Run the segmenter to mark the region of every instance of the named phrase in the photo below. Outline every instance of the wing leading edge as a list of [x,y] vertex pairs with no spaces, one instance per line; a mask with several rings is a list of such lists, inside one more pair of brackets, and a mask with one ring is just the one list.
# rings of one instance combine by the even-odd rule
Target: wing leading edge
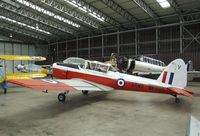
[[46,90],[63,91],[74,91],[79,90],[96,91],[109,91],[113,90],[113,88],[99,84],[98,84],[84,80],[72,79],[65,80],[61,80],[39,79],[20,79],[18,80],[8,80],[8,82],[20,85],[20,86],[24,86],[32,89],[39,90]]

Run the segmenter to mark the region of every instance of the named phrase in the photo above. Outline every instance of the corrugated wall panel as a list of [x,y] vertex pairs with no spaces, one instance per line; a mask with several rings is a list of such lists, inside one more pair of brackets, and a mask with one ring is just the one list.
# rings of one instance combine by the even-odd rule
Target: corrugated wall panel
[[[12,55],[21,55],[21,44],[14,44],[13,46],[14,50],[14,54]],[[14,61],[14,72],[18,72],[16,68],[17,65],[21,64],[21,61]]]
[[[13,44],[9,43],[5,43],[5,54],[10,55],[14,54],[13,53]],[[6,61],[6,69],[8,73],[13,73],[14,69],[14,62],[12,61]]]
[[[30,48],[26,45],[21,45],[21,55],[29,55],[29,51],[28,48]],[[28,64],[29,61],[22,61],[22,64]]]

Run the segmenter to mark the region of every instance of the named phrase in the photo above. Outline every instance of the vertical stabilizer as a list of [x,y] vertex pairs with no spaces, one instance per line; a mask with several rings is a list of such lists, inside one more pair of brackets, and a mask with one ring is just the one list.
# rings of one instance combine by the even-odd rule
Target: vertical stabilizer
[[173,61],[166,67],[157,80],[162,83],[170,85],[177,88],[181,88],[182,89],[186,87],[187,83],[187,67],[185,63],[182,59],[177,59]]

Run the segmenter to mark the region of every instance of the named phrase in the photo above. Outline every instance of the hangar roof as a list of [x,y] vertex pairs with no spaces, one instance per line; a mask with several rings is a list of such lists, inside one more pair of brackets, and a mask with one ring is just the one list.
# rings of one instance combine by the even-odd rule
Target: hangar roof
[[[96,33],[132,29],[142,27],[155,26],[155,24],[166,24],[178,22],[183,21],[187,21],[200,19],[200,0],[0,0],[0,28],[1,34],[9,37],[11,34],[13,39],[15,39],[27,42],[48,42],[64,40]],[[164,8],[160,5],[164,4]]]

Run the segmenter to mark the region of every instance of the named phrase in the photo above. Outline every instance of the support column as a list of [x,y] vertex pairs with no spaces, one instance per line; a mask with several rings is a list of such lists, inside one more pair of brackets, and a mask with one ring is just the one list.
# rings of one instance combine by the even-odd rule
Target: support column
[[59,60],[58,55],[58,42],[57,40],[56,52],[56,57],[57,61],[56,59],[57,62]]
[[139,54],[138,53],[138,35],[137,28],[136,26],[135,33],[135,55]]
[[104,36],[102,32],[102,60],[104,57]]
[[78,36],[76,39],[76,57],[78,57]]
[[67,39],[66,42],[66,58],[68,58],[68,48]]
[[159,32],[158,28],[158,24],[156,22],[156,55],[158,55],[158,51],[159,41],[158,42],[159,38],[158,35],[159,37],[158,30]]
[[90,60],[90,52],[91,48],[90,41],[90,34],[88,37],[88,57]]
[[119,43],[120,45],[119,40],[119,30],[117,33],[117,54],[120,55],[120,46]]
[[182,55],[183,51],[183,25],[181,20],[180,22],[180,52]]

